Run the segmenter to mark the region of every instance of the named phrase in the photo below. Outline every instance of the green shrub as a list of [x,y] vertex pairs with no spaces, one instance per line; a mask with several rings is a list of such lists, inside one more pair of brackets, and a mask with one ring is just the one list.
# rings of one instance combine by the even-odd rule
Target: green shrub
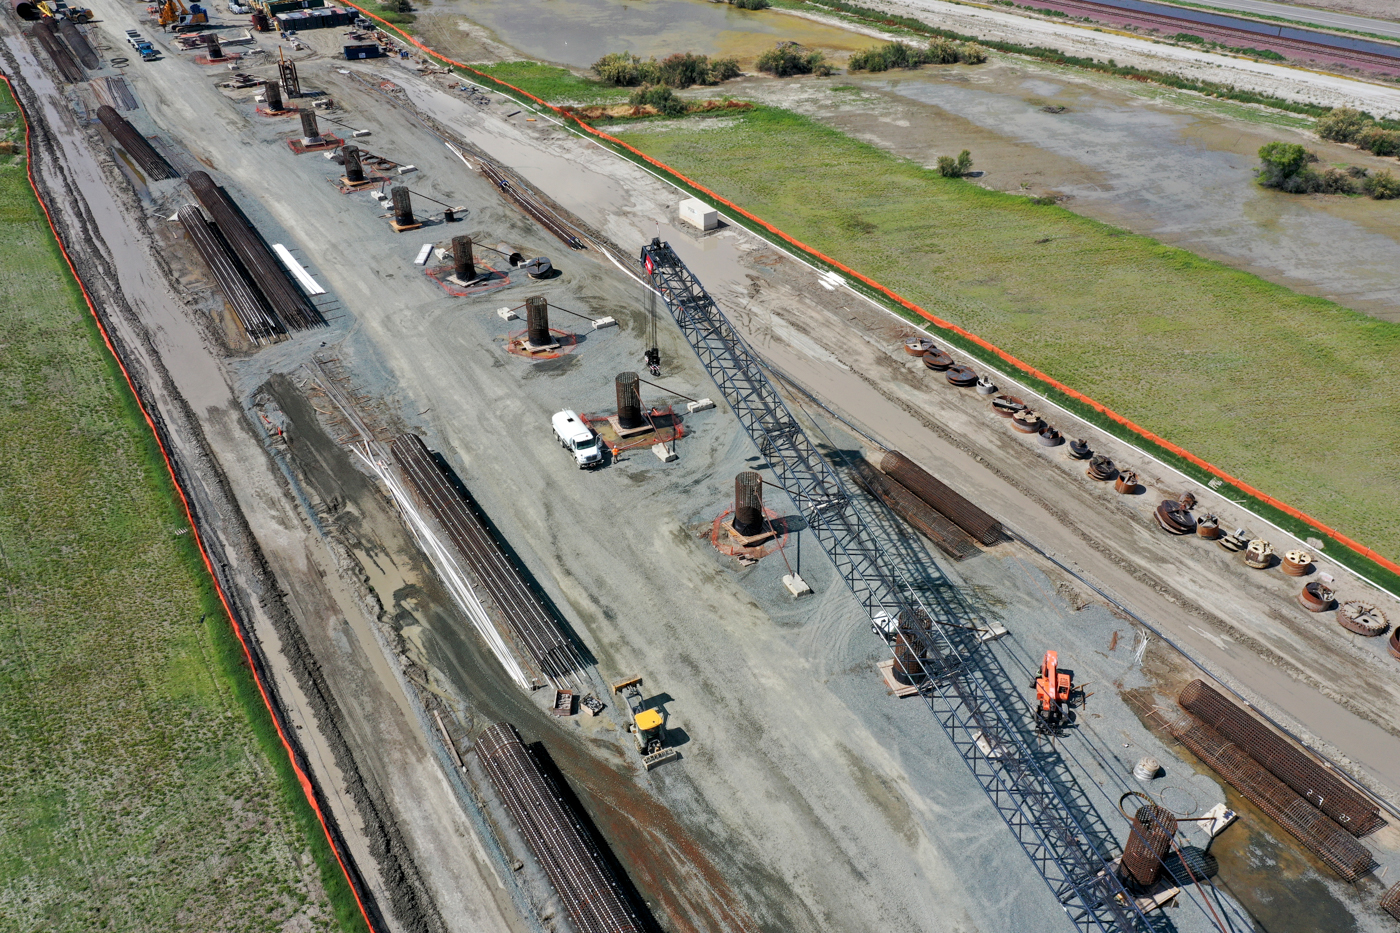
[[1202,37],[1197,35],[1186,33],[1178,33],[1168,37],[1176,41],[1197,44],[1205,44],[1206,40]]
[[761,54],[757,61],[757,66],[760,71],[779,77],[786,77],[805,74],[814,74],[820,76],[829,76],[833,70],[821,51],[809,50],[794,42],[780,42],[773,48]]
[[1261,50],[1248,47],[1241,48],[1229,48],[1229,51],[1244,55],[1275,61],[1282,61],[1287,60],[1285,56],[1273,50]]
[[1375,124],[1359,111],[1349,108],[1342,107],[1333,110],[1318,120],[1315,127],[1317,133],[1321,138],[1342,143],[1352,143],[1363,130]]
[[937,161],[937,171],[944,177],[957,178],[964,177],[972,168],[972,159],[969,150],[963,150],[956,158],[949,156],[940,156]]
[[634,105],[655,107],[660,113],[673,116],[684,114],[689,110],[687,103],[680,98],[676,97],[671,87],[664,85],[644,85],[629,95],[628,102]]
[[710,84],[710,63],[706,56],[689,53],[675,53],[661,60],[657,66],[659,83],[671,88],[682,89],[698,84]]
[[1380,200],[1400,198],[1400,178],[1395,177],[1389,170],[1382,170],[1365,178],[1360,185],[1362,191],[1372,198]]
[[649,83],[646,79],[655,77],[654,73],[646,75],[648,65],[654,66],[654,61],[644,62],[631,52],[620,52],[605,55],[592,65],[592,69],[604,82],[623,87],[631,87]]
[[706,56],[692,53],[675,53],[658,62],[655,58],[643,60],[628,52],[607,54],[593,64],[592,69],[604,82],[621,87],[633,87],[658,84],[677,89],[683,89],[697,84],[706,85],[715,84],[736,77],[740,74],[736,58],[710,59]]
[[848,63],[848,68],[853,71],[881,72],[894,68],[916,68],[924,64],[949,64],[961,62],[975,64],[984,62],[987,56],[983,48],[972,42],[957,42],[943,38],[934,38],[926,48],[919,48],[903,42],[891,42],[879,47],[854,53]]
[[1320,174],[1316,174],[1316,186],[1313,190],[1320,193],[1329,194],[1355,194],[1359,189],[1357,177],[1347,169],[1329,168]]
[[741,73],[737,59],[733,58],[716,58],[710,60],[710,83],[718,83],[738,77]]
[[1266,187],[1289,191],[1294,191],[1305,171],[1307,164],[1316,158],[1301,145],[1276,141],[1261,147],[1258,153],[1262,163],[1258,173],[1260,184]]
[[760,10],[769,8],[771,5],[770,0],[727,0],[731,5],[739,9],[750,10]]
[[1372,125],[1365,128],[1357,134],[1354,140],[1355,144],[1361,148],[1369,151],[1378,156],[1387,156],[1400,154],[1400,132],[1384,129],[1378,126]]

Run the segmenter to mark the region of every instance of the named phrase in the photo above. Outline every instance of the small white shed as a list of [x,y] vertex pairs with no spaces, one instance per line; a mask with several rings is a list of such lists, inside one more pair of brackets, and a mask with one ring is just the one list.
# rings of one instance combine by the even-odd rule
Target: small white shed
[[681,201],[679,205],[679,215],[681,220],[701,230],[708,230],[715,229],[718,225],[718,213],[703,202],[697,199],[692,198]]

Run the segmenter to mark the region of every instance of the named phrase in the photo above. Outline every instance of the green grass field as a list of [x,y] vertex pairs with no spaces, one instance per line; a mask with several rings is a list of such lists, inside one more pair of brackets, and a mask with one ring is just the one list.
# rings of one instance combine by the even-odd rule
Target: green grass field
[[828,255],[870,276],[942,318],[961,325],[1142,425],[1392,558],[1400,555],[1400,530],[1393,519],[1400,496],[1400,449],[1388,428],[1400,412],[1400,328],[1185,252],[1028,199],[948,179],[788,111],[760,108],[731,117],[738,122],[723,133],[706,132],[702,123],[672,122],[661,132],[644,123],[614,130],[621,138]]
[[564,68],[530,61],[513,61],[487,65],[474,65],[476,69],[557,105],[567,104],[616,103],[625,102],[633,88],[611,86],[595,79],[581,77]]
[[[0,312],[5,342],[0,358],[0,712],[0,931],[234,931],[363,929],[345,885],[275,738],[198,554],[151,435],[99,337],[27,184],[22,160],[0,159]],[[0,112],[14,104],[0,85]]]

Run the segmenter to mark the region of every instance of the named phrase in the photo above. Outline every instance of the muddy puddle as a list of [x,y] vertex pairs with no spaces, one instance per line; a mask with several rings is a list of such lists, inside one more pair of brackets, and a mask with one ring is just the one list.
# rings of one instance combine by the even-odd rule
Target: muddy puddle
[[431,10],[436,17],[455,12],[494,33],[495,38],[531,58],[585,69],[610,52],[629,51],[644,58],[686,52],[737,57],[745,65],[779,41],[791,41],[832,52],[848,52],[878,44],[874,39],[777,11],[747,11],[707,0],[517,0],[511,3],[462,3],[436,4]]

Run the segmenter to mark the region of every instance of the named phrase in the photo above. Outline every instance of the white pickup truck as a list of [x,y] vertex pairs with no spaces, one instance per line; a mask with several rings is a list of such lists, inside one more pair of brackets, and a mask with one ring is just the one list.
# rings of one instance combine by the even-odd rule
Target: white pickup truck
[[554,432],[561,445],[572,453],[580,469],[591,469],[602,465],[603,460],[599,438],[574,411],[564,410],[553,415],[552,422]]

